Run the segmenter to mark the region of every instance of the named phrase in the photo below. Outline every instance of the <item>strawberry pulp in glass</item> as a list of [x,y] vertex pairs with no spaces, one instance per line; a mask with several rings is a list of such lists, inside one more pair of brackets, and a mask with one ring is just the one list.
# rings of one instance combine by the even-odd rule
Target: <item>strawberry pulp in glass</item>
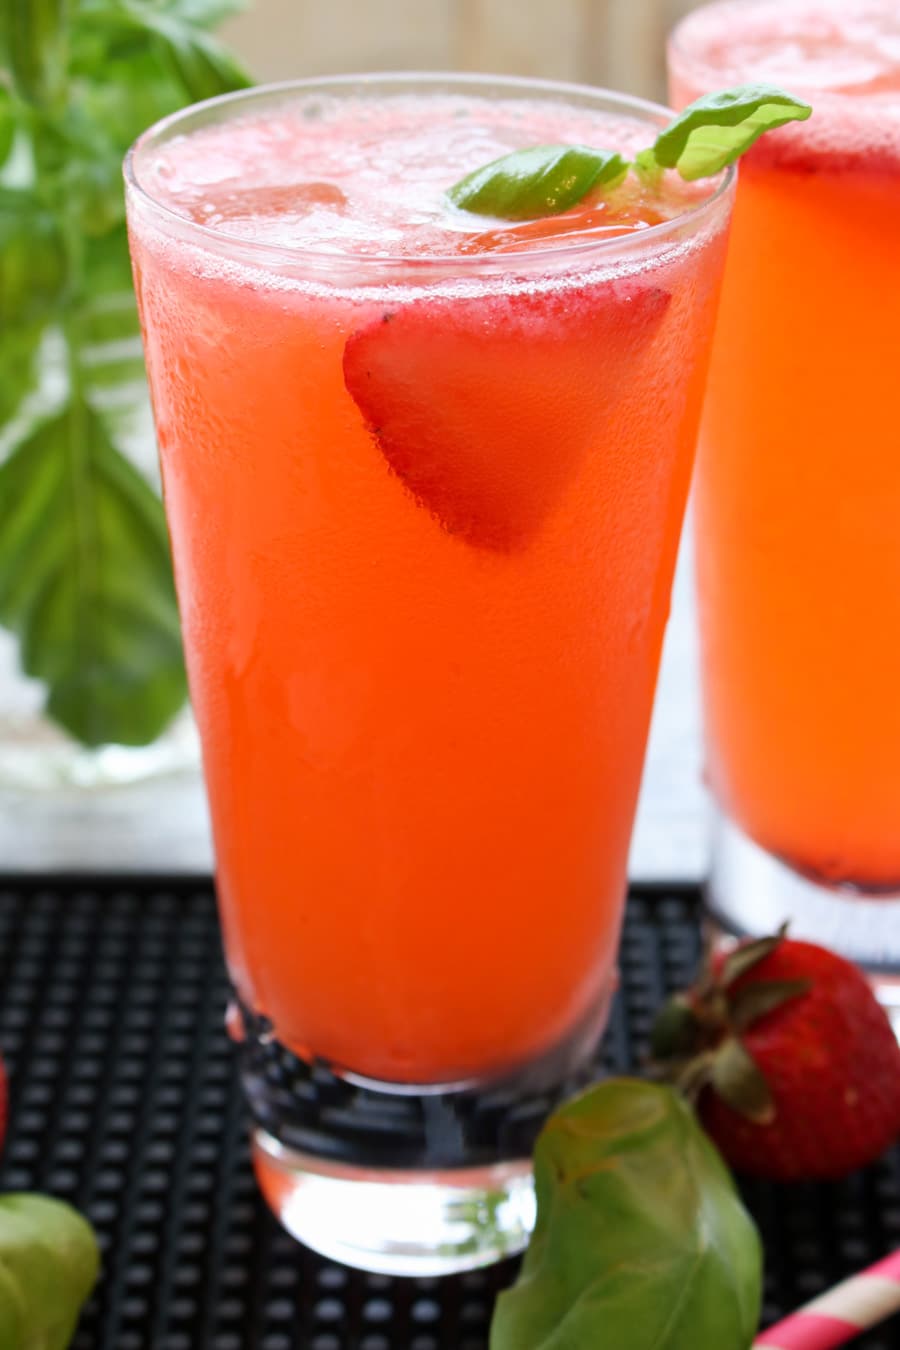
[[695,500],[708,776],[721,812],[712,890],[716,910],[741,931],[760,932],[791,917],[795,934],[822,940],[869,964],[900,964],[900,890],[900,442],[894,405],[900,307],[900,12],[894,0],[757,0],[704,7],[685,19],[669,46],[673,102],[680,107],[708,88],[761,79],[773,80],[812,102],[812,118],[767,136],[743,159],[702,432]]
[[730,202],[730,186],[673,183],[525,226],[487,220],[449,208],[442,194],[466,172],[518,146],[565,141],[632,149],[651,143],[661,114],[641,104],[606,102],[591,92],[513,82],[388,79],[328,82],[228,99],[149,134],[131,157],[130,226],[194,706],[203,743],[227,961],[240,1002],[295,1059],[391,1089],[497,1082],[586,1032],[595,1041],[614,980],[629,840],[692,455]]

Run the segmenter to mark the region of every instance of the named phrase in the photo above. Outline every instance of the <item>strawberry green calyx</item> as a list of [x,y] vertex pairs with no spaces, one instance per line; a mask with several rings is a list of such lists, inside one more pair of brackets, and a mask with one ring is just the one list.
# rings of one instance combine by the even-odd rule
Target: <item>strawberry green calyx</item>
[[834,1180],[875,1160],[900,1137],[900,1044],[867,979],[851,962],[819,945],[789,938],[783,932],[706,960],[696,985],[665,1008],[654,1029],[655,1074],[674,1084],[693,1103],[702,1125],[735,1171],[780,1181]]
[[657,137],[652,146],[640,150],[631,163],[616,151],[577,145],[541,145],[514,151],[471,172],[447,190],[446,197],[455,208],[476,214],[514,221],[532,220],[565,212],[590,197],[600,197],[617,188],[632,171],[645,183],[654,184],[666,169],[674,169],[686,182],[716,175],[740,157],[765,132],[811,115],[812,107],[773,85],[745,85],[703,96],[683,110]]
[[780,946],[786,936],[783,928],[778,934],[739,946],[718,962],[707,956],[694,989],[674,996],[658,1013],[651,1035],[652,1069],[655,1076],[676,1086],[689,1100],[696,1102],[708,1086],[739,1115],[757,1124],[772,1124],[776,1115],[775,1105],[765,1077],[742,1038],[757,1022],[810,990],[810,980],[766,980],[740,983]]

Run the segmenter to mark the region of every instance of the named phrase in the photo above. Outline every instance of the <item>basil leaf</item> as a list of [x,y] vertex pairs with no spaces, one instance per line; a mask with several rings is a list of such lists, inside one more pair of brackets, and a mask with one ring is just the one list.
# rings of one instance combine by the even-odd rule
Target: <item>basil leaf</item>
[[[121,448],[134,426],[133,409],[145,387],[124,221],[121,160],[139,131],[189,101],[245,85],[248,77],[207,30],[241,6],[234,0],[0,0],[0,66],[14,72],[11,86],[0,78],[0,481],[0,620],[18,634],[22,666],[46,682],[46,711],[89,745],[113,740],[136,745],[153,739],[187,697],[162,506],[154,492],[123,458]],[[45,391],[57,388],[55,352],[62,347],[70,389],[65,406],[42,407]]]
[[656,187],[663,174],[663,167],[658,163],[652,147],[641,150],[636,154],[633,164],[634,170],[643,183],[651,187]]
[[51,314],[62,297],[66,288],[68,268],[65,246],[58,220],[31,191],[0,187],[0,324],[6,332],[16,322],[28,323]]
[[0,426],[15,414],[27,396],[32,393],[37,384],[36,357],[44,331],[40,324],[14,324],[5,329],[0,324]]
[[491,1329],[490,1350],[568,1350],[575,1347],[614,1350],[746,1350],[757,1330],[761,1295],[761,1248],[759,1238],[722,1160],[684,1102],[669,1089],[636,1080],[610,1080],[567,1103],[550,1118],[534,1149],[538,1220],[516,1285],[499,1296]]
[[[183,0],[165,0],[162,4],[144,0],[119,0],[121,13],[138,32],[143,31],[154,36],[165,59],[191,102],[203,100],[249,84],[249,77],[223,46],[197,25],[191,14],[196,7]],[[205,22],[215,15],[216,9],[207,15],[208,6],[201,6]]]
[[67,18],[68,0],[0,0],[0,27],[4,28],[11,70],[16,91],[25,100],[41,106],[59,103],[65,92],[67,77]]
[[596,188],[616,186],[631,169],[652,188],[665,168],[676,168],[687,181],[716,174],[746,151],[764,132],[811,115],[812,107],[774,86],[757,83],[709,95],[694,102],[658,136],[653,146],[639,152],[632,163],[615,151],[596,150],[586,146],[542,145],[512,152],[470,173],[447,191],[446,196],[457,207],[474,213],[510,220],[530,220],[568,211]]
[[52,207],[58,222],[64,222],[80,248],[81,236],[98,237],[124,221],[124,203],[121,185],[123,148],[119,140],[118,127],[100,125],[86,114],[82,105],[70,109],[66,120],[43,121],[32,128],[32,145],[41,183],[41,193],[47,207]]
[[0,168],[6,162],[14,144],[16,129],[16,120],[10,95],[4,87],[0,84]]
[[512,220],[529,220],[560,213],[577,204],[595,187],[616,183],[627,173],[627,163],[618,152],[595,150],[585,146],[541,145],[510,153],[469,174],[449,189],[446,195],[456,207],[478,214]]
[[676,168],[681,176],[689,181],[716,174],[743,154],[762,134],[792,121],[808,119],[812,112],[811,106],[775,86],[764,84],[753,84],[707,95],[690,104],[657,138],[653,147],[653,157],[662,168]]
[[160,499],[114,445],[100,416],[78,395],[19,444],[0,469],[0,621],[19,635],[23,670],[47,683],[47,712],[86,745],[147,743],[163,730],[185,699],[186,691],[164,516]]
[[65,1203],[45,1196],[19,1193],[0,1196],[0,1345],[14,1349],[34,1346],[34,1350],[65,1350],[71,1341],[83,1303],[91,1292],[99,1273],[100,1257],[95,1235],[85,1219]]

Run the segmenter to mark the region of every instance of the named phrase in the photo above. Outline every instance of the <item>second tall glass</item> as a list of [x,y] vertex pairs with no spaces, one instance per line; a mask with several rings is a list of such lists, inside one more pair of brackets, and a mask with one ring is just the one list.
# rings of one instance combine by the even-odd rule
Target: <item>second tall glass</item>
[[764,78],[783,83],[813,103],[812,119],[768,135],[743,161],[701,438],[696,495],[697,550],[708,773],[718,810],[710,895],[714,912],[734,932],[759,934],[790,918],[793,934],[821,941],[874,969],[900,971],[900,436],[895,411],[900,304],[900,10],[892,0],[730,0],[695,11],[677,28],[669,48],[673,102],[682,106],[705,88]]

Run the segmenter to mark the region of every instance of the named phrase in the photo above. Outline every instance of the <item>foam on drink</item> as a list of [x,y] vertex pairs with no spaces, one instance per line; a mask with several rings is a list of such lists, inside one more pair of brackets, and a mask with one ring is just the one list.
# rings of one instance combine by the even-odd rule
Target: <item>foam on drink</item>
[[[313,95],[286,97],[282,104],[221,127],[207,127],[162,145],[141,173],[142,184],[152,196],[193,221],[255,243],[365,256],[438,256],[476,249],[497,247],[487,220],[449,207],[443,196],[447,189],[465,174],[511,151],[536,144],[559,143],[618,149],[630,156],[648,144],[648,124],[556,103],[521,99],[494,103],[484,99],[435,94],[427,98],[400,95],[379,101]],[[687,185],[675,174],[667,174],[658,188],[643,189],[634,181],[593,205],[589,221],[580,207],[537,231],[503,223],[503,246],[544,247],[571,232],[635,231],[680,215],[710,193],[710,184]]]
[[709,90],[750,82],[772,82],[809,99],[815,111],[808,122],[791,124],[761,139],[750,153],[749,163],[779,163],[812,171],[818,168],[857,170],[872,173],[900,173],[900,7],[892,0],[765,0],[750,4],[743,0],[699,8],[679,25],[670,45],[673,101],[678,107]]

